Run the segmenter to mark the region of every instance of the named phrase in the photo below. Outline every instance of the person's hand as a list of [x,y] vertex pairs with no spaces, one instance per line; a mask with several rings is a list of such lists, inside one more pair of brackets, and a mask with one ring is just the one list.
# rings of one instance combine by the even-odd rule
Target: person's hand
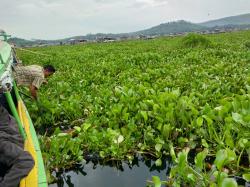
[[49,81],[45,80],[44,79],[43,84],[48,84],[48,82]]

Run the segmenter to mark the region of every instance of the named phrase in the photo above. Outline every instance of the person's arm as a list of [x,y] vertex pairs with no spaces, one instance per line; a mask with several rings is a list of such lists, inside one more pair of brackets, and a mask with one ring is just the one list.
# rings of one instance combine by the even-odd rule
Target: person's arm
[[29,88],[30,90],[31,95],[33,98],[33,99],[37,100],[37,88],[33,85],[31,84]]

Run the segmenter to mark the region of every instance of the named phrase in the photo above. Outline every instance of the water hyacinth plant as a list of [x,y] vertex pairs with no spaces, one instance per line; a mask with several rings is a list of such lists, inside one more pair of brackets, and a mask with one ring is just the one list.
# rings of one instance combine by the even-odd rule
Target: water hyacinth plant
[[25,64],[45,64],[49,62],[59,69],[49,81],[48,85],[41,88],[39,95],[41,102],[49,110],[39,115],[37,106],[27,99],[26,103],[33,120],[41,135],[41,144],[46,165],[49,172],[71,167],[75,164],[84,160],[84,155],[88,153],[97,153],[101,159],[127,160],[131,161],[136,154],[143,154],[155,158],[155,164],[159,166],[164,162],[163,156],[171,155],[173,164],[169,176],[161,180],[155,176],[149,185],[159,186],[161,184],[177,186],[237,186],[235,177],[239,177],[249,182],[250,139],[250,84],[249,51],[244,44],[246,40],[250,35],[248,31],[207,36],[191,35],[174,38],[165,37],[147,41],[126,41],[114,43],[104,43],[69,46],[59,46],[35,48],[29,49],[50,55],[41,57],[24,51],[18,51],[18,55]]

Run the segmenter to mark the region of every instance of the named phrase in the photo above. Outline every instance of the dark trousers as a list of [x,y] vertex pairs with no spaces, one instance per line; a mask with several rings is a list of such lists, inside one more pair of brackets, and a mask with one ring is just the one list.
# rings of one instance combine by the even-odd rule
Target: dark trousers
[[20,181],[23,177],[27,176],[30,171],[34,166],[34,162],[32,156],[27,152],[23,150],[23,141],[18,129],[15,119],[8,114],[7,110],[0,105],[0,187],[16,187],[19,185]]
[[2,171],[2,173],[6,173],[2,176],[2,178],[0,182],[0,187],[18,187],[19,183],[20,183],[21,179],[28,175],[28,174],[33,167],[34,163],[33,159],[30,154],[22,149],[22,148],[11,142],[0,142],[0,162],[3,167],[5,171]]

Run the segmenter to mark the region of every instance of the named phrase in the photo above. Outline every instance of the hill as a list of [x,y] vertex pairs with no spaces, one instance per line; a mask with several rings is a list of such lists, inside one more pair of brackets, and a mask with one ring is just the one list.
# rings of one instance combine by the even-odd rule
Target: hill
[[26,46],[30,46],[36,44],[36,42],[34,41],[23,39],[15,37],[8,39],[9,44],[10,43],[13,43],[18,46],[21,47]]
[[152,35],[162,35],[174,33],[181,33],[188,32],[201,31],[207,29],[207,27],[189,22],[183,20],[179,20],[181,21],[172,22],[161,24],[157,26],[153,27],[149,29],[144,30],[133,33],[134,34]]
[[226,32],[234,30],[241,30],[250,28],[250,14],[243,14],[245,15],[233,16],[224,18],[210,21],[197,24],[189,22],[183,20],[172,22],[165,23],[143,30],[135,32],[125,33],[114,34],[110,33],[106,33],[88,34],[84,36],[77,36],[66,38],[59,40],[36,40],[32,41],[18,38],[11,38],[9,41],[16,44],[18,46],[46,45],[53,45],[63,43],[72,43],[72,41],[86,40],[91,41],[99,41],[97,40],[104,41],[106,37],[107,39],[114,40],[124,38],[137,38],[141,36],[141,35],[146,36],[168,35],[173,34],[178,34],[182,33],[191,32],[203,31],[207,33],[213,33],[219,30]]
[[250,24],[250,12],[249,14],[245,14],[241,15],[228,17],[214,20],[209,21],[201,23],[199,25],[207,27],[211,27],[227,25],[237,25]]

